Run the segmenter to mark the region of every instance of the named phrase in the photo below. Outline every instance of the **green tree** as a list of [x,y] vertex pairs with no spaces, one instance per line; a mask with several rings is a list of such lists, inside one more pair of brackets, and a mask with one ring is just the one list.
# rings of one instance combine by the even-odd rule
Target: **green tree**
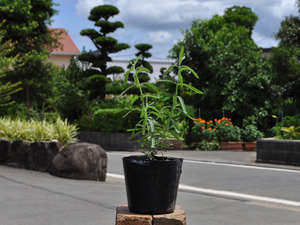
[[123,43],[119,43],[115,38],[108,36],[108,34],[113,32],[120,28],[124,28],[123,22],[118,21],[114,22],[110,22],[109,19],[115,15],[119,14],[119,10],[115,7],[111,5],[101,5],[93,8],[90,12],[89,20],[93,21],[95,26],[99,28],[99,31],[92,29],[85,29],[81,31],[81,35],[89,37],[97,49],[96,53],[91,51],[82,53],[79,57],[79,61],[84,61],[90,63],[90,67],[86,71],[85,75],[88,79],[87,84],[87,88],[90,92],[89,97],[90,99],[94,99],[99,98],[103,100],[105,98],[106,88],[106,84],[109,80],[108,81],[107,75],[114,74],[119,74],[125,71],[120,67],[115,66],[109,67],[107,66],[107,62],[113,61],[109,55],[109,54],[118,52],[125,49],[129,48],[129,45]]
[[[1,30],[0,31],[0,78],[6,76],[7,72],[10,70],[17,59],[17,57],[8,57],[9,53],[13,50],[13,47],[11,43],[7,41],[6,42],[2,42],[5,31]],[[20,82],[16,83],[13,84],[9,82],[7,83],[1,83],[1,80],[0,83],[0,106],[2,106],[14,103],[14,101],[12,101],[12,99],[11,95],[19,91],[20,91]]]
[[58,112],[63,118],[67,118],[69,122],[73,122],[79,119],[83,114],[87,112],[88,108],[88,101],[86,92],[83,89],[81,80],[83,72],[83,69],[78,65],[80,65],[77,61],[77,59],[72,59],[69,66],[66,70],[58,68],[56,68],[56,71],[53,71],[54,82],[53,91],[53,95],[49,99],[50,104],[53,110]]
[[[278,47],[272,49],[272,53],[270,59],[273,66],[274,71],[273,84],[274,88],[279,95],[281,100],[281,104],[279,106],[281,112],[284,108],[286,112],[288,107],[284,105],[288,101],[293,103],[294,107],[294,113],[297,113],[297,107],[299,107],[300,89],[300,63],[299,65],[300,57],[300,18],[297,16],[287,16],[281,23],[279,31],[274,35],[279,42]],[[297,1],[299,8],[300,4],[300,1]]]
[[282,46],[289,46],[300,47],[300,18],[296,16],[287,16],[281,23],[281,25],[279,31],[274,35],[276,39],[280,41],[279,45]]
[[17,96],[20,101],[27,102],[27,107],[32,107],[33,103],[40,104],[45,100],[43,96],[47,96],[49,93],[48,85],[51,75],[46,73],[49,67],[44,61],[48,56],[47,50],[57,47],[57,34],[53,34],[48,28],[51,23],[51,18],[57,11],[53,9],[54,3],[50,0],[1,0],[0,5],[0,21],[4,21],[2,28],[7,31],[4,37],[4,41],[10,41],[15,44],[15,48],[11,53],[12,56],[20,55],[16,63],[17,67],[6,76],[10,82],[15,82],[22,81],[23,90]]
[[226,17],[215,15],[209,20],[199,20],[193,21],[192,26],[189,30],[183,31],[184,38],[176,44],[170,52],[172,58],[178,59],[178,50],[182,46],[184,46],[186,53],[185,63],[194,69],[199,76],[199,80],[193,79],[190,73],[184,74],[185,79],[204,92],[204,94],[194,99],[194,105],[201,110],[202,115],[213,118],[222,116],[222,110],[225,112],[227,117],[232,117],[238,126],[258,123],[262,124],[263,119],[269,115],[271,108],[271,102],[270,75],[271,70],[270,66],[258,50],[258,47],[250,37],[251,28],[244,26],[240,26],[243,19],[232,20],[226,22]]
[[223,18],[224,18],[226,23],[233,23],[237,25],[238,26],[242,26],[248,29],[249,31],[249,36],[251,37],[252,32],[255,25],[258,19],[257,15],[249,8],[244,6],[233,6],[233,7],[226,9]]
[[[135,54],[137,57],[141,55],[141,57],[140,61],[137,62],[137,66],[140,67],[144,67],[148,69],[151,75],[153,72],[153,68],[151,64],[147,61],[144,59],[149,58],[153,55],[148,51],[153,47],[153,46],[149,44],[141,43],[142,44],[137,44],[136,43],[135,48],[139,51]],[[150,79],[149,75],[147,73],[141,72],[138,75],[141,82],[148,82]],[[131,81],[133,81],[133,74],[130,74],[129,79]],[[130,63],[127,68],[130,69],[131,67],[131,63]]]

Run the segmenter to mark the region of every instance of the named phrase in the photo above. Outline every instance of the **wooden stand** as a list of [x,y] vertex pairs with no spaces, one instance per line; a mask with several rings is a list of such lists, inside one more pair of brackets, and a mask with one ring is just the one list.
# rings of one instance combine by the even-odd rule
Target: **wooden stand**
[[116,225],[186,225],[186,215],[184,211],[180,206],[176,206],[175,210],[174,212],[169,214],[151,215],[137,214],[129,212],[128,206],[126,205],[122,205],[117,207],[116,214]]

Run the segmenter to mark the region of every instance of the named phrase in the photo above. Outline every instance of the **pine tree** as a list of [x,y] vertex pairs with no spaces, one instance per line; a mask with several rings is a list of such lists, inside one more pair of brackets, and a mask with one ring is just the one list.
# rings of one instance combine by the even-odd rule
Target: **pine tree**
[[[149,58],[153,55],[148,51],[152,48],[152,45],[143,43],[140,44],[136,44],[135,47],[138,51],[135,55],[138,57],[139,55],[143,55],[142,56],[137,64],[138,67],[142,66],[143,67],[147,68],[150,72],[151,75],[153,72],[153,68],[151,64],[147,61],[144,59]],[[142,82],[146,82],[150,80],[150,78],[147,73],[142,73],[142,72],[137,76],[139,76],[139,80]],[[131,81],[133,81],[133,74],[130,74],[129,79]],[[129,70],[131,68],[131,64],[129,64],[128,67]]]
[[94,29],[85,29],[81,31],[80,35],[89,37],[97,49],[96,53],[91,51],[83,53],[79,56],[79,61],[89,62],[90,64],[89,68],[85,71],[85,75],[87,79],[86,87],[90,92],[89,96],[90,100],[98,98],[102,100],[105,98],[106,88],[106,83],[110,80],[106,77],[111,74],[119,74],[125,71],[120,67],[115,66],[109,67],[107,66],[107,62],[113,61],[109,55],[112,53],[116,53],[122,50],[126,49],[130,47],[128,44],[120,43],[114,38],[107,35],[113,32],[120,28],[124,28],[123,22],[118,21],[114,22],[110,22],[109,19],[115,15],[119,14],[119,10],[115,7],[111,5],[101,5],[93,8],[90,12],[89,20],[93,21],[95,26],[98,27],[98,30]]

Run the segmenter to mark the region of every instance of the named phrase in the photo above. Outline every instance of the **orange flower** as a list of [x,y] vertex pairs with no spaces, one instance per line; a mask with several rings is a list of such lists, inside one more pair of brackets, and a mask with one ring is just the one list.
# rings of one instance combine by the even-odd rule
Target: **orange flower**
[[215,128],[212,130],[216,131],[216,128]]
[[208,129],[211,130],[211,128]]
[[203,126],[200,128],[203,130],[206,128]]
[[227,123],[224,125],[228,126],[228,123]]

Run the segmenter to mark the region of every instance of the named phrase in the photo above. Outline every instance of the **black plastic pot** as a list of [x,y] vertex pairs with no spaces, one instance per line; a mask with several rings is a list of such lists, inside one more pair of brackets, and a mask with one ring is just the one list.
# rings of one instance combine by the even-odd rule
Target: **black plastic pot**
[[134,213],[147,214],[165,214],[174,212],[176,202],[177,194],[182,167],[183,158],[157,157],[156,160],[147,160],[145,156],[129,156],[123,158],[123,163],[127,196],[129,210]]

